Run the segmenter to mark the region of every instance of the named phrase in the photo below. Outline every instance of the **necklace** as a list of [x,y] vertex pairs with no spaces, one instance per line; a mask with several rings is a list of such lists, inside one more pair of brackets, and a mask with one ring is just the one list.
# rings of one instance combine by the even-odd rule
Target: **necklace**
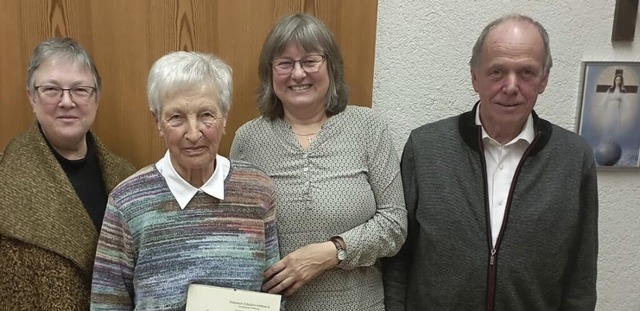
[[307,137],[306,138],[310,145],[312,141],[312,136],[314,136],[319,133],[320,130],[317,131],[312,133],[307,134],[303,134],[297,133],[292,130],[293,133],[298,136],[305,137]]

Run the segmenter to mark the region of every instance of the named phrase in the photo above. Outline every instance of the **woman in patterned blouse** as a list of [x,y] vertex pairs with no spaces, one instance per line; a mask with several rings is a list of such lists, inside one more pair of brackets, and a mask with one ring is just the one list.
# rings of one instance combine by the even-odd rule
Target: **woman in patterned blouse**
[[387,126],[377,118],[371,109],[347,105],[347,88],[344,81],[342,57],[333,35],[321,21],[309,15],[295,14],[284,18],[277,23],[264,42],[259,63],[260,86],[258,93],[258,106],[262,115],[239,128],[232,144],[231,157],[249,161],[262,168],[276,183],[281,260],[265,272],[266,281],[262,290],[287,295],[287,310],[384,310],[382,278],[378,265],[379,258],[395,255],[405,240],[407,225],[398,158]]

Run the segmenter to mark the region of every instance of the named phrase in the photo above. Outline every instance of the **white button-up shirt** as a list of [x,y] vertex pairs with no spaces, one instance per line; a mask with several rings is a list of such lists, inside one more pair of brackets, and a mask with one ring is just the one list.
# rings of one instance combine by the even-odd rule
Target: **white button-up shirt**
[[155,165],[159,172],[164,177],[171,192],[183,210],[198,191],[202,191],[211,196],[223,200],[224,198],[224,181],[229,174],[230,166],[230,161],[226,158],[216,154],[216,166],[212,175],[200,188],[195,188],[180,176],[176,171],[170,160],[170,154],[168,150],[163,157]]
[[476,124],[482,126],[482,136],[484,148],[484,154],[486,162],[486,170],[488,189],[489,205],[492,239],[492,246],[495,246],[499,234],[502,227],[506,205],[511,185],[516,169],[526,150],[534,139],[533,117],[530,114],[521,132],[514,139],[503,145],[489,136],[482,125],[479,112],[481,107],[479,105],[476,114]]

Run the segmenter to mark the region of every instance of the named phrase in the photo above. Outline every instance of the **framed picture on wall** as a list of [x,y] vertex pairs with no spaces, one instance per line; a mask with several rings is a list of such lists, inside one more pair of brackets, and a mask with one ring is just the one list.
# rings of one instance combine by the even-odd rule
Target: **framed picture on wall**
[[592,147],[598,167],[640,168],[640,95],[639,91],[640,79],[640,62],[582,62],[581,94],[579,106],[578,132]]

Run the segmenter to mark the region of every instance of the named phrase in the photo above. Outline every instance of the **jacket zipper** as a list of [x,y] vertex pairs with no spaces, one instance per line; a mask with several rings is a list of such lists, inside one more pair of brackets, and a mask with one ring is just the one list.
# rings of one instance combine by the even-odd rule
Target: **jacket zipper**
[[490,251],[488,278],[487,299],[487,303],[486,310],[493,310],[494,306],[495,294],[495,286],[496,270],[495,259],[497,250],[494,246]]
[[523,164],[525,160],[528,156],[532,148],[538,140],[540,136],[540,132],[537,132],[532,142],[525,151],[517,167],[510,187],[501,228],[496,241],[495,245],[493,245],[491,227],[490,210],[488,199],[487,184],[488,180],[486,174],[486,161],[484,155],[484,146],[482,142],[482,132],[480,131],[479,136],[479,142],[483,172],[484,178],[485,206],[486,222],[489,250],[489,255],[488,276],[487,287],[486,310],[489,311],[493,311],[495,306],[495,298],[497,271],[497,255],[506,226],[511,205],[516,182]]

